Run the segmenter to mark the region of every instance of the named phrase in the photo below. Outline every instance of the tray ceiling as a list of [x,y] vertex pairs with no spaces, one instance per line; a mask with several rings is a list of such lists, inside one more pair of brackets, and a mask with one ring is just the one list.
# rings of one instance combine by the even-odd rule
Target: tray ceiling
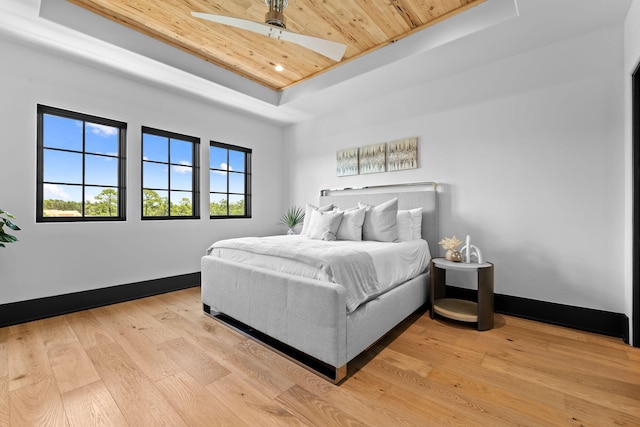
[[[69,2],[209,62],[276,91],[280,91],[403,38],[481,3],[486,0],[361,0],[341,1],[319,0],[289,0],[289,5],[284,11],[289,31],[339,42],[348,45],[343,61],[337,62],[294,44],[192,17],[191,11],[210,13],[263,22],[268,7],[263,0],[192,0],[180,1],[148,0],[69,0]],[[283,71],[276,71],[275,65],[282,65]]]

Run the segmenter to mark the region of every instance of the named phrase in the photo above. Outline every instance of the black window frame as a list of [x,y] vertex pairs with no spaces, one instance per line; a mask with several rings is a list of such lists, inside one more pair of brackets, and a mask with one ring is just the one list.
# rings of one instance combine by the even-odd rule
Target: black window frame
[[[200,181],[199,164],[200,138],[192,136],[150,127],[142,126],[141,133],[141,170],[140,168],[141,180],[140,186],[141,192],[141,219],[145,221],[150,220],[179,220],[200,219],[200,192],[199,179]],[[192,203],[192,215],[171,216],[171,179],[170,166],[182,166],[176,163],[171,163],[171,158],[170,156],[172,139],[190,142],[193,144],[192,149]],[[163,191],[166,191],[168,199],[167,216],[144,216],[144,189]],[[146,134],[168,138],[168,161],[164,162],[144,159],[144,135]],[[145,162],[168,165],[168,188],[164,189],[144,187],[144,166]],[[187,190],[172,190],[175,191],[187,192]]]
[[[238,172],[227,169],[211,168],[211,158],[209,164],[209,172],[214,171],[227,173],[227,189],[226,193],[211,191],[211,183],[209,187],[209,209],[210,219],[218,219],[251,218],[252,214],[252,153],[252,149],[244,147],[214,141],[210,141],[210,146],[227,150],[227,165],[229,165],[229,151],[234,151],[243,153],[245,158],[245,170],[242,172]],[[224,194],[227,198],[227,215],[211,215],[211,210],[210,206],[212,194]],[[228,201],[230,195],[242,195],[244,198],[244,204],[245,210],[244,215],[229,215],[229,208],[230,206]],[[229,180],[228,176],[230,173],[243,174],[245,178],[244,181],[244,193],[234,193],[229,191]]]
[[[126,221],[126,139],[127,123],[115,120],[44,105],[37,103],[37,156],[36,199],[36,223],[59,222],[69,222]],[[86,122],[112,127],[119,128],[118,143],[118,156],[110,156],[118,159],[117,186],[85,184],[85,177],[85,155],[102,155],[86,151]],[[44,184],[53,184],[82,186],[82,212],[80,217],[50,217],[44,215]],[[44,149],[83,154],[82,183],[44,182]],[[63,149],[52,147],[44,147],[44,115],[51,115],[79,121],[83,123],[82,151]],[[85,216],[85,191],[86,187],[105,187],[117,189],[118,193],[118,216]]]

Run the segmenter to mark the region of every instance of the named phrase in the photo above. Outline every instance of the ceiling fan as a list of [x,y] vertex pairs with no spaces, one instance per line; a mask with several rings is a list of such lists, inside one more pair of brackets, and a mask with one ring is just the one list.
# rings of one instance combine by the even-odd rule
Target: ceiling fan
[[346,45],[339,43],[323,39],[286,31],[285,19],[283,11],[288,5],[288,0],[265,0],[265,3],[269,6],[269,10],[266,14],[266,19],[265,24],[247,20],[220,15],[197,12],[191,12],[192,16],[218,23],[250,31],[270,37],[294,43],[314,51],[331,59],[337,61],[341,60],[346,49]]

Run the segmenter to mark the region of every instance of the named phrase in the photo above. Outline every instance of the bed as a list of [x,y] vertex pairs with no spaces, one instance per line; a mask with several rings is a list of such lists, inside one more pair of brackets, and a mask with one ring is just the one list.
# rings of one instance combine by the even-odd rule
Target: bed
[[[437,253],[438,230],[437,207],[437,191],[435,183],[417,183],[392,186],[365,187],[356,189],[322,190],[318,205],[342,212],[362,206],[372,209],[395,202],[399,211],[406,212],[421,209],[418,241],[395,243],[361,242],[367,247],[381,248],[377,254],[371,254],[377,272],[382,264],[401,265],[400,258],[420,257],[421,267],[400,267],[421,269],[407,279],[399,279],[398,271],[387,273],[402,283],[386,283],[372,289],[356,287],[355,296],[352,287],[340,284],[338,280],[355,271],[359,275],[367,276],[367,268],[332,265],[327,274],[324,258],[318,262],[314,271],[300,272],[309,268],[290,256],[287,266],[275,270],[273,258],[285,243],[311,259],[312,250],[307,248],[306,236],[272,236],[261,239],[266,245],[263,254],[250,261],[243,249],[249,249],[258,242],[257,238],[234,239],[214,243],[201,259],[202,275],[201,289],[203,308],[206,314],[258,340],[336,384],[346,376],[348,362],[364,351],[416,310],[426,303],[429,294],[428,265],[431,255]],[[353,245],[356,256],[361,248],[355,242],[336,241],[324,243],[318,253],[329,257],[335,245],[338,251],[350,251]],[[405,243],[409,246],[408,252],[397,258],[384,252],[388,246],[398,248]],[[426,256],[423,252],[421,245],[426,246]]]

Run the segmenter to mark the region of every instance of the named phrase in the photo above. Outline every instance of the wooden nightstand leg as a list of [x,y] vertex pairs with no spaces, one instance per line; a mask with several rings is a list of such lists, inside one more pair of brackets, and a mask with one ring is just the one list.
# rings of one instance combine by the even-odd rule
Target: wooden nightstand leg
[[446,270],[436,267],[431,261],[430,268],[430,274],[431,278],[430,289],[430,318],[435,318],[435,314],[434,307],[435,300],[445,297],[445,290]]
[[493,272],[493,266],[483,268],[478,268],[478,325],[477,329],[480,331],[488,330],[494,327],[494,295]]

